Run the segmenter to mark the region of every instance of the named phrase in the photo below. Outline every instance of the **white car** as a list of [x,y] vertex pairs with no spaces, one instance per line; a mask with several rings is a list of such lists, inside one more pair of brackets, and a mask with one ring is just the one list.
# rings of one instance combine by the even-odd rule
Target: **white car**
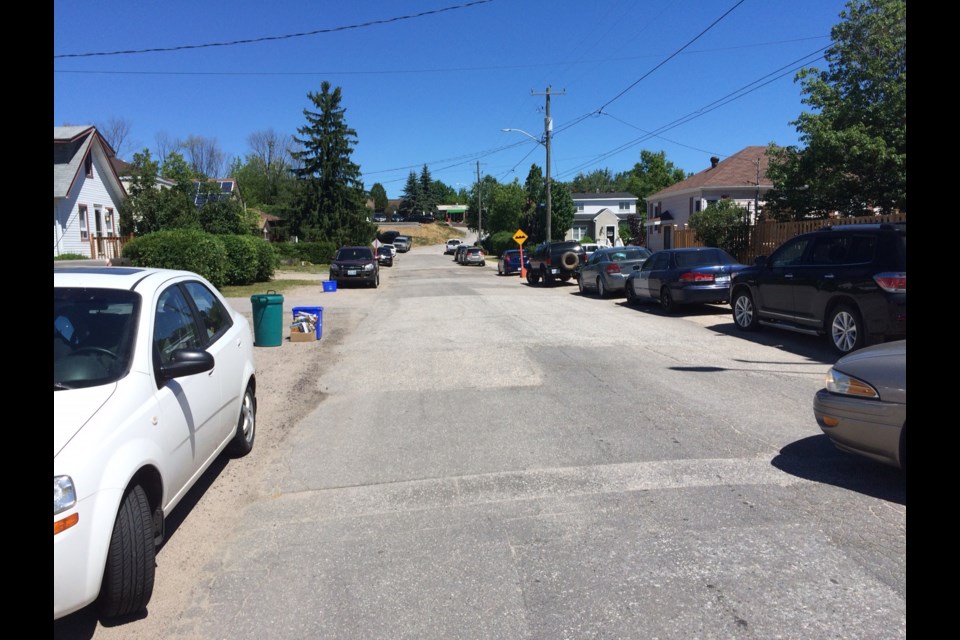
[[391,253],[391,258],[395,258],[398,252],[397,246],[391,243],[386,244],[380,245]]
[[70,267],[54,268],[54,620],[95,603],[101,620],[143,611],[153,592],[156,548],[164,541],[164,520],[222,452],[239,457],[251,452],[255,438],[256,388],[253,337],[247,318],[233,309],[211,283],[192,272],[124,267]]
[[457,239],[448,239],[445,246],[445,255],[455,253],[457,247],[461,244],[461,240]]

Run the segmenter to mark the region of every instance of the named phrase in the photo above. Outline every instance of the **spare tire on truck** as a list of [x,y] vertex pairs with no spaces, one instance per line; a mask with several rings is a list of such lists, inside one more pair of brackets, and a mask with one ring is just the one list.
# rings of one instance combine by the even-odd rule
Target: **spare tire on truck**
[[561,257],[561,263],[565,269],[571,270],[576,268],[579,263],[579,257],[574,251],[568,251],[563,253]]

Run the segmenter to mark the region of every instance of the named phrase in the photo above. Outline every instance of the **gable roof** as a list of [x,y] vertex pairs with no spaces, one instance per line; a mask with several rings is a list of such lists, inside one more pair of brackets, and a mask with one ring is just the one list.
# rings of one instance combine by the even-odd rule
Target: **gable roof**
[[84,161],[89,153],[101,154],[112,178],[113,190],[122,197],[125,193],[112,162],[116,155],[114,151],[94,126],[90,125],[76,126],[54,127],[54,156],[53,160],[54,198],[66,198],[84,165]]
[[574,222],[596,221],[598,218],[606,213],[614,216],[614,217],[618,217],[616,212],[607,207],[605,207],[595,212],[575,212],[574,217]]
[[749,146],[722,161],[718,161],[710,167],[647,197],[648,202],[652,200],[683,192],[706,189],[739,188],[750,186],[757,186],[757,161],[759,157],[760,188],[772,188],[772,182],[765,177],[769,163],[765,146]]
[[627,192],[599,192],[595,193],[571,193],[571,197],[574,201],[579,200],[589,200],[608,199],[613,200],[636,199],[638,198],[634,195]]

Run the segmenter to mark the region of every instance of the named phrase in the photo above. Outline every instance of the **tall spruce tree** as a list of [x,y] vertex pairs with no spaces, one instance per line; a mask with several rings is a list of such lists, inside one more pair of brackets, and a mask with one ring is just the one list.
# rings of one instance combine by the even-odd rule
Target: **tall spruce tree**
[[302,184],[294,211],[293,227],[306,241],[327,240],[339,245],[370,243],[376,235],[376,226],[367,221],[366,201],[359,166],[350,159],[356,142],[356,131],[346,125],[340,87],[332,88],[328,81],[322,81],[320,93],[310,92],[308,97],[314,108],[303,111],[307,124],[297,129],[298,135],[293,138],[302,148],[291,153],[299,164],[294,173]]

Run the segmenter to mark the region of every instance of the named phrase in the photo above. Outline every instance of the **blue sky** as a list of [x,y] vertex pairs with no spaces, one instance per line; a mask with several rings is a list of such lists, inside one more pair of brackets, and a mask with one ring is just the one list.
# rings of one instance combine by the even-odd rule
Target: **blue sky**
[[[303,110],[312,106],[306,95],[326,80],[342,89],[346,123],[358,133],[353,159],[360,166],[366,188],[379,181],[392,199],[400,196],[408,174],[427,165],[432,177],[456,188],[471,186],[479,170],[503,182],[524,181],[532,163],[545,167],[545,146],[507,128],[522,129],[538,139],[544,131],[545,90],[551,86],[552,143],[551,177],[566,182],[578,174],[606,168],[615,173],[629,169],[639,160],[641,150],[663,151],[670,162],[690,173],[709,167],[711,156],[727,157],[749,145],[800,144],[793,122],[806,108],[794,76],[801,66],[826,66],[822,56],[845,0],[600,0],[356,0],[348,2],[277,0],[173,0],[140,2],[54,0],[54,126],[95,124],[119,117],[132,125],[123,159],[144,148],[155,150],[157,134],[180,139],[194,134],[215,140],[229,159],[249,154],[248,135],[269,129],[293,136],[305,123]],[[165,50],[111,55],[85,55],[147,49]]]

